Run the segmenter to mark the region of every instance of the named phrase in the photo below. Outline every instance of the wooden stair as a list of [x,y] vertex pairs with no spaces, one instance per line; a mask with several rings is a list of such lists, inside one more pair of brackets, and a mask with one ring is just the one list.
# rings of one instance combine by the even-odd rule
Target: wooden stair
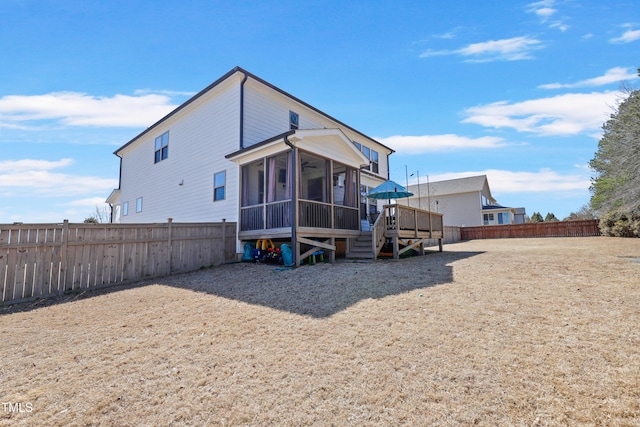
[[348,244],[349,248],[346,254],[346,258],[353,259],[374,259],[373,247],[372,243],[373,235],[372,231],[363,231],[360,235],[354,238],[350,239]]

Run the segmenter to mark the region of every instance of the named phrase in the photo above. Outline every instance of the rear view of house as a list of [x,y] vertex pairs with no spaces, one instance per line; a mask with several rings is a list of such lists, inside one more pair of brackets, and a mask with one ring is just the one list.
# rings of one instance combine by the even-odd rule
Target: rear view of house
[[163,222],[170,218],[177,222],[212,222],[224,220],[238,223],[238,252],[242,252],[242,241],[258,239],[284,239],[298,246],[310,242],[335,253],[336,242],[355,238],[361,234],[361,224],[380,209],[362,195],[388,178],[388,158],[393,150],[241,68],[236,67],[114,152],[120,159],[120,184],[106,199],[112,207],[112,221],[119,223]]

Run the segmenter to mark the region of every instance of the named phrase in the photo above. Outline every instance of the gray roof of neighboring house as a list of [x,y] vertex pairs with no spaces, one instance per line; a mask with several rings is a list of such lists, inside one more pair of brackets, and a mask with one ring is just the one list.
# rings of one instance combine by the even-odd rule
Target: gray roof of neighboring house
[[[430,182],[428,188],[430,197],[475,192],[479,192],[483,193],[486,187],[486,195],[490,202],[496,202],[491,193],[486,175],[480,175],[476,176],[447,180]],[[419,191],[421,195],[427,195],[427,182],[421,183],[418,190],[418,185],[409,185],[409,191],[413,192],[415,196]]]

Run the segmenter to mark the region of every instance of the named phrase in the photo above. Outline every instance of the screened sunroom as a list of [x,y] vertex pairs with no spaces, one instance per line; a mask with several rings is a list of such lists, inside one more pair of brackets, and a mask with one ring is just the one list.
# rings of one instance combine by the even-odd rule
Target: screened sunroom
[[298,236],[347,237],[360,233],[360,169],[369,166],[369,161],[354,144],[339,129],[320,129],[291,131],[227,156],[239,165],[239,188],[240,192],[239,239],[244,240],[271,238],[292,238],[292,233]]
[[295,187],[297,198],[297,227],[324,235],[329,230],[360,231],[358,183],[358,170],[342,163],[300,150],[298,151],[295,175],[292,161],[294,150],[279,153],[255,160],[240,167],[241,182],[240,235],[247,238],[286,237],[291,236],[291,228],[296,219],[292,203]]

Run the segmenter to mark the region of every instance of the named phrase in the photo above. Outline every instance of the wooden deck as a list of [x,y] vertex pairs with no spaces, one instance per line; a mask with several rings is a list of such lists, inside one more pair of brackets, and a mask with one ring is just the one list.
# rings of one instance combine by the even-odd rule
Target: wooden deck
[[[392,242],[394,258],[399,258],[404,252],[414,249],[423,251],[426,241],[437,239],[442,251],[443,227],[442,214],[399,205],[386,205],[370,231],[363,231],[360,226],[358,209],[305,200],[298,200],[296,220],[291,220],[288,211],[291,202],[287,201],[243,209],[241,217],[241,228],[239,234],[240,240],[277,239],[291,239],[296,265],[300,265],[301,261],[316,251],[326,251],[330,261],[335,261],[336,239],[346,239],[348,256],[358,250],[361,258],[376,259],[386,241]],[[360,238],[359,248],[354,247],[354,242]]]
[[417,250],[423,254],[426,241],[437,239],[440,251],[442,251],[442,240],[444,236],[443,215],[438,213],[400,205],[386,205],[374,224],[372,231],[372,248],[375,259],[379,254],[384,244],[390,239],[393,249],[393,258],[397,259],[404,253],[411,250]]

